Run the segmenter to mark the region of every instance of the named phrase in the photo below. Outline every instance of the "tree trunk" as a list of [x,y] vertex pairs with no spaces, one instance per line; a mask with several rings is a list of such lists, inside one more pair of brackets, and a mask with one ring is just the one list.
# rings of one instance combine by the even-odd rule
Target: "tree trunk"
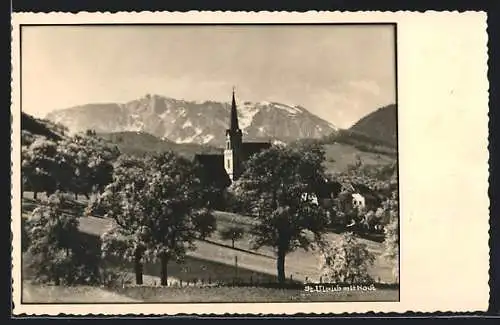
[[235,246],[235,241],[236,240],[232,239],[232,246],[233,250]]
[[78,199],[78,194],[76,193],[74,193],[74,198],[76,202]]
[[84,193],[85,196],[88,201],[90,198],[89,193]]
[[134,267],[136,282],[137,285],[142,285],[143,283],[143,266],[141,262],[141,256],[137,251],[136,253],[134,263]]
[[34,190],[33,195],[34,200],[37,200],[37,194],[39,194],[35,191]]
[[159,283],[163,286],[165,286],[168,284],[167,279],[168,281],[168,277],[167,268],[169,259],[168,255],[164,254],[163,256],[162,254],[160,261],[161,259],[161,283]]
[[285,272],[285,250],[281,248],[278,248],[277,267],[278,276],[278,280],[279,284],[284,284],[286,279]]

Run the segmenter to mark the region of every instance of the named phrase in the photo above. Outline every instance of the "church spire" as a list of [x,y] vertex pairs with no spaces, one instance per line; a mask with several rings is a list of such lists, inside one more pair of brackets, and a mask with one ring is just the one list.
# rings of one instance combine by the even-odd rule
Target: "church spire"
[[232,100],[231,108],[230,125],[230,130],[233,131],[239,130],[238,120],[237,113],[236,103],[235,98],[235,89],[233,85]]

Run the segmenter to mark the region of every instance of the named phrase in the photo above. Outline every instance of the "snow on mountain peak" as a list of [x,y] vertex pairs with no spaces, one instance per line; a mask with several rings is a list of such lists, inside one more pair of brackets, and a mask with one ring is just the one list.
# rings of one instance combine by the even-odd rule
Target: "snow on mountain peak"
[[206,134],[208,135],[204,135],[201,137],[201,141],[203,144],[207,144],[208,143],[216,137],[212,134]]
[[292,115],[303,113],[303,112],[300,108],[296,106],[288,105],[280,103],[273,103],[272,102],[273,106],[286,111]]
[[238,115],[239,125],[241,129],[245,129],[249,127],[250,126],[252,122],[254,117],[259,111],[258,107],[249,102],[245,102],[242,106],[239,106],[238,113]]
[[184,107],[180,107],[179,109],[179,113],[178,114],[183,117],[187,115],[186,109]]

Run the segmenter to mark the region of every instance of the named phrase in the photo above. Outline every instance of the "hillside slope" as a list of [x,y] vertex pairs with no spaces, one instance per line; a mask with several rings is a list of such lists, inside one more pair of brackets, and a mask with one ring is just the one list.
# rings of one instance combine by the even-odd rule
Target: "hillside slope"
[[22,112],[21,115],[21,130],[30,134],[38,136],[42,136],[50,140],[57,141],[62,139],[66,130],[63,126],[52,123],[46,120],[38,119],[26,113]]
[[393,104],[378,109],[362,118],[347,130],[349,131],[365,135],[375,140],[377,140],[394,147],[397,145],[397,105]]
[[221,154],[224,152],[220,149],[205,145],[193,144],[180,144],[167,140],[158,138],[150,134],[143,132],[117,132],[115,133],[98,133],[97,135],[102,138],[109,141],[117,146],[121,153],[136,155],[142,155],[148,153],[171,151],[178,153],[187,157],[192,157],[196,154],[202,153]]
[[[199,153],[222,154],[224,150],[206,145],[192,144],[178,144],[168,140],[162,140],[150,134],[142,132],[118,132],[116,133],[104,133],[98,134],[98,136],[109,141],[118,147],[120,152],[128,154],[139,155],[156,152],[162,152],[170,150],[190,158]],[[350,165],[355,164],[358,158],[365,164],[378,164],[382,165],[392,163],[396,158],[386,153],[376,153],[358,149],[356,146],[346,143],[337,142],[333,143],[322,144],[325,151],[326,159],[324,163],[328,173],[344,172]]]

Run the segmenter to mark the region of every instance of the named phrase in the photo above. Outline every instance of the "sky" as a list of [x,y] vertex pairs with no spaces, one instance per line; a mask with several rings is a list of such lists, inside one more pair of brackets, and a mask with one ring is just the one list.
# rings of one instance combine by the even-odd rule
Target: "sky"
[[339,127],[348,127],[370,112],[396,101],[394,31],[393,27],[388,25],[327,25],[305,26],[296,25],[170,26],[23,26],[22,31],[22,55],[21,60],[22,86],[22,110],[37,117],[45,117],[49,111],[91,103],[124,103],[152,93],[178,99],[229,101],[234,85],[238,101],[272,101],[301,106]]

